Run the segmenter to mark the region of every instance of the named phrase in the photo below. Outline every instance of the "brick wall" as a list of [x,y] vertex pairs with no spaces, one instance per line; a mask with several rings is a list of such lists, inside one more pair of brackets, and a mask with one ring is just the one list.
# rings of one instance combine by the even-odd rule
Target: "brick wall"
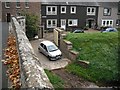
[[35,14],[36,15],[40,18],[40,9],[41,5],[40,7],[40,2],[29,2],[29,8],[27,8],[25,7],[25,3],[24,2],[20,2],[20,8],[16,8],[16,2],[11,2],[10,4],[10,8],[5,8],[5,2],[2,2],[2,7],[3,13],[2,14],[3,18],[2,21],[6,21],[6,14],[9,13],[14,16],[16,16],[18,12],[21,13],[23,11]]

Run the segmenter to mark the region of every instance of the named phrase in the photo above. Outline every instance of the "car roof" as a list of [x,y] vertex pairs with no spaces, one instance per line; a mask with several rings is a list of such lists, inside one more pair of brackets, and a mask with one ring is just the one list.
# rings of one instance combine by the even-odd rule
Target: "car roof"
[[54,43],[50,41],[47,40],[40,42],[47,46],[52,45],[54,45]]

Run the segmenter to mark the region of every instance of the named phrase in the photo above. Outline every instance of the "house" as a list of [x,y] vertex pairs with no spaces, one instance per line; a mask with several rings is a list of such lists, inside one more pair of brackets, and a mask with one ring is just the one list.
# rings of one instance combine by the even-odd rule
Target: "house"
[[118,2],[102,2],[100,3],[99,4],[98,20],[98,24],[99,28],[102,27],[110,26],[116,28],[118,28],[118,24],[119,26],[118,21],[119,21],[118,14]]
[[11,16],[19,16],[24,12],[32,13],[38,16],[40,21],[40,1],[39,3],[37,2],[29,2],[28,0],[24,0],[27,2],[2,2],[2,21],[5,22],[10,22],[11,18]]
[[98,16],[98,4],[94,2],[88,2],[90,3],[86,2],[42,2],[41,7],[41,24],[44,26],[45,30],[50,30],[56,27],[60,27],[66,30],[72,30],[76,28],[84,28],[86,26],[90,28],[95,28],[96,24],[97,24]]

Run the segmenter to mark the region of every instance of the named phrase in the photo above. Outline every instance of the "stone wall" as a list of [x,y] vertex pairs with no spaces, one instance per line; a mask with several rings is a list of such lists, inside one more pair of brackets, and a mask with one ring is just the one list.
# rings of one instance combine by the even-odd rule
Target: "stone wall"
[[12,17],[12,24],[14,28],[16,36],[18,48],[18,52],[20,57],[19,61],[20,59],[21,75],[22,87],[27,88],[32,88],[36,87],[41,89],[45,88],[49,88],[52,89],[53,87],[48,78],[42,67],[41,68],[39,61],[38,63],[39,59],[36,56],[32,47],[27,37],[26,36],[25,32],[22,30],[21,29],[21,28],[17,20],[15,19],[17,18]]
[[62,38],[61,37],[60,44],[60,48],[61,50],[67,57],[68,58],[73,61],[74,60],[76,60],[78,56],[79,53],[75,51],[72,50],[72,43],[69,41],[67,41]]

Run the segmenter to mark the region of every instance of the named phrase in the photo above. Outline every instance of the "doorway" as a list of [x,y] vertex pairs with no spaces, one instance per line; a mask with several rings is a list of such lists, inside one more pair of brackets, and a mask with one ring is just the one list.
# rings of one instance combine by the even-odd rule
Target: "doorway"
[[11,20],[11,14],[9,13],[8,12],[6,16],[7,22],[10,22]]
[[95,20],[92,18],[90,18],[86,20],[86,24],[88,27],[89,28],[94,28],[95,26]]
[[61,29],[62,27],[65,31],[66,29],[66,19],[61,19]]

